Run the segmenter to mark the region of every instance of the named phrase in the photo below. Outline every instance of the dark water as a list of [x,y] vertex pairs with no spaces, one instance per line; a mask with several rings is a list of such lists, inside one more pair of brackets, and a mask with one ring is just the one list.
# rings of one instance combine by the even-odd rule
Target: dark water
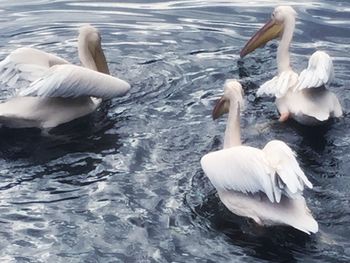
[[[350,3],[346,1],[290,1],[299,13],[297,28],[292,46],[292,62],[298,72],[307,65],[308,57],[316,48],[327,50],[334,60],[336,75],[332,90],[339,95],[346,116],[322,128],[306,129],[294,123],[279,124],[273,99],[254,97],[257,86],[276,74],[276,43],[272,43],[243,60],[239,60],[239,51],[251,34],[266,21],[277,1],[184,1],[98,1],[40,0],[24,1],[0,0],[0,59],[17,47],[30,46],[54,53],[75,63],[79,63],[76,48],[77,28],[84,23],[90,23],[99,28],[103,37],[103,44],[112,74],[128,80],[132,85],[132,92],[126,97],[110,101],[92,115],[54,129],[48,137],[35,130],[0,130],[0,262],[290,262],[350,262],[350,176],[349,121],[350,29]],[[225,119],[213,122],[210,115],[214,102],[222,92],[222,86],[226,78],[239,78],[244,85],[246,94],[246,107],[242,117],[243,138],[246,144],[260,147],[273,138],[285,140],[298,154],[300,163],[315,188],[305,193],[309,206],[320,225],[320,232],[310,237],[287,227],[258,228],[246,220],[230,214],[219,201],[212,186],[201,170],[199,162],[202,155],[222,146]],[[6,99],[6,91],[0,97]]]

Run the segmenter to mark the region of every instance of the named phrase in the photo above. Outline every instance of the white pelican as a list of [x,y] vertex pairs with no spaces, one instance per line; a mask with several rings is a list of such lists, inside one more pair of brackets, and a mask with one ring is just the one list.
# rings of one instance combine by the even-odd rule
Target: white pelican
[[224,140],[224,149],[209,153],[203,156],[201,160],[202,169],[215,187],[222,202],[230,211],[238,215],[251,218],[260,225],[289,225],[308,234],[318,232],[318,225],[308,209],[302,193],[305,186],[312,188],[312,185],[299,166],[294,153],[284,142],[276,140],[270,141],[262,150],[248,146],[241,145],[240,136],[240,106],[243,102],[243,91],[240,83],[234,80],[226,80],[223,97],[219,100],[213,111],[213,120],[228,112],[228,120]]
[[26,128],[30,127],[45,128],[51,128],[91,113],[98,107],[103,99],[108,99],[126,94],[131,87],[128,83],[115,77],[110,76],[106,60],[101,45],[101,38],[98,30],[90,25],[80,27],[78,41],[78,51],[81,62],[84,67],[73,65],[63,59],[51,54],[32,48],[19,48],[8,55],[0,64],[0,82],[14,88],[22,81],[28,82],[29,86],[20,91],[18,95],[0,104],[0,125],[15,128]]
[[320,124],[332,117],[338,117],[342,116],[342,108],[335,94],[327,90],[326,87],[332,80],[334,74],[332,61],[329,55],[322,51],[316,51],[310,58],[307,69],[303,70],[299,76],[291,69],[289,49],[295,26],[295,22],[296,12],[291,6],[279,6],[273,11],[271,19],[250,39],[242,50],[239,56],[243,57],[257,48],[262,46],[270,40],[281,36],[277,52],[278,75],[265,83],[257,90],[257,96],[264,94],[276,96],[276,103],[280,116],[279,121],[286,121],[290,116],[300,123],[306,125],[315,125]]

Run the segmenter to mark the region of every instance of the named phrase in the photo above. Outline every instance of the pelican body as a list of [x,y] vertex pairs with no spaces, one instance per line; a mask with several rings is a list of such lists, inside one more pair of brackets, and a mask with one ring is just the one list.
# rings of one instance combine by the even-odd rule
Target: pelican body
[[310,58],[307,69],[303,70],[299,75],[292,70],[290,63],[290,58],[289,49],[295,27],[295,22],[296,12],[291,6],[278,6],[274,11],[271,18],[247,43],[241,51],[240,56],[243,57],[256,49],[264,45],[270,40],[279,37],[281,38],[277,51],[277,59],[278,75],[272,79],[261,85],[257,92],[258,97],[265,94],[276,96],[276,105],[280,115],[279,121],[286,121],[290,116],[298,122],[305,125],[316,125],[321,124],[333,117],[342,117],[342,109],[338,99],[335,94],[327,89],[334,76],[333,63],[329,55],[322,51],[316,51]]
[[215,119],[228,112],[228,119],[225,133],[223,149],[204,155],[201,160],[202,169],[215,187],[222,202],[230,211],[240,216],[251,218],[259,225],[288,225],[308,234],[318,232],[318,225],[307,206],[303,194],[304,187],[312,188],[312,184],[301,169],[295,157],[295,153],[283,141],[273,140],[267,143],[263,149],[242,145],[240,138],[240,106],[243,102],[243,91],[240,84],[234,80],[227,80],[225,84],[224,95],[218,102],[213,111],[213,118]]
[[57,56],[32,48],[19,48],[8,55],[0,64],[0,83],[14,89],[24,83],[29,85],[19,91],[16,96],[0,104],[0,125],[12,128],[28,128],[32,127],[43,128],[51,128],[86,115],[94,111],[100,104],[102,100],[125,95],[131,87],[128,83],[115,77],[110,76],[108,66],[101,45],[101,38],[98,30],[90,25],[80,27],[79,31],[78,44],[79,57],[83,66],[76,66]]

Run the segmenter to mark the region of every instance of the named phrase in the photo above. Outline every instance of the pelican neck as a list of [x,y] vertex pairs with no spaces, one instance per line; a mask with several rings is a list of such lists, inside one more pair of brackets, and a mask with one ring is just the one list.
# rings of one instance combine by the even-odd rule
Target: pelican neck
[[281,40],[278,47],[277,54],[277,60],[278,70],[279,74],[284,71],[290,70],[291,69],[290,62],[290,55],[289,50],[291,41],[292,41],[295,25],[295,18],[293,15],[289,15],[291,16],[286,17],[284,23],[284,28]]
[[235,146],[241,145],[240,132],[240,106],[239,104],[236,100],[235,102],[231,102],[230,105],[227,123],[225,132],[224,143],[224,149],[226,149]]

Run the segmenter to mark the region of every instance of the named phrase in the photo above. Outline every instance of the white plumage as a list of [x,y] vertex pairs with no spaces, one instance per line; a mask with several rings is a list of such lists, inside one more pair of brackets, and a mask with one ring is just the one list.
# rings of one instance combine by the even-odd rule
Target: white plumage
[[329,85],[333,79],[334,75],[333,63],[331,57],[326,53],[322,51],[316,51],[309,59],[308,67],[301,72],[298,79],[298,83],[295,86],[294,91],[299,91],[306,88],[315,88],[320,87],[324,85]]
[[285,96],[289,89],[294,87],[298,82],[298,76],[294,71],[290,70],[286,71],[283,71],[282,73],[270,80],[261,85],[257,91],[257,96],[267,95],[271,95],[277,97],[275,98],[280,98],[284,96]]
[[10,53],[4,60],[0,62],[0,79],[1,83],[8,86],[12,88],[16,88],[17,81],[25,81],[27,85],[34,81],[40,77],[42,77],[49,68],[55,65],[64,64],[69,64],[69,62],[52,54],[48,53],[32,48],[22,47],[24,48],[19,48]]
[[129,89],[129,84],[124,81],[106,74],[78,66],[69,64],[65,65],[56,65],[50,68],[45,74],[45,75],[35,81],[27,88],[18,93],[21,96],[53,97],[70,98],[76,98],[86,96],[108,99],[124,95]]
[[285,96],[290,90],[296,92],[309,88],[318,88],[324,86],[328,86],[333,79],[334,73],[333,64],[331,59],[329,55],[322,51],[316,51],[310,58],[309,63],[307,69],[304,69],[299,75],[292,70],[287,70],[283,71],[276,76],[272,79],[268,81],[261,85],[257,92],[257,96],[267,95],[271,95],[277,98],[281,98]]
[[7,56],[0,64],[0,82],[19,92],[16,96],[0,104],[0,124],[8,127],[19,128],[29,127],[50,128],[86,115],[92,112],[98,107],[102,100],[125,95],[131,87],[127,82],[118,78],[110,76],[107,63],[101,45],[100,35],[96,28],[87,25],[80,28],[78,42],[79,57],[84,67],[73,65],[63,59],[51,54],[32,48],[19,48]]
[[[201,162],[202,168],[216,189],[239,191],[243,193],[252,193],[263,192],[267,195],[271,202],[275,202],[276,199],[273,190],[271,182],[272,178],[271,177],[272,172],[262,151],[253,147],[245,146],[236,146],[234,147],[209,153],[202,157]],[[244,177],[240,176],[244,173]]]
[[275,96],[278,110],[281,115],[280,121],[284,121],[291,117],[302,124],[309,125],[321,124],[325,121],[332,117],[338,117],[342,116],[342,111],[341,106],[335,94],[331,92],[327,89],[334,76],[333,63],[329,55],[323,51],[316,51],[310,58],[307,68],[300,73],[300,75],[294,72],[290,65],[290,60],[289,47],[292,40],[295,24],[295,20],[296,12],[291,6],[280,6],[275,8],[271,20],[252,37],[247,43],[240,53],[242,57],[274,38],[281,37],[277,52],[278,75],[272,79],[261,85],[257,92],[257,96],[268,95]]
[[[262,150],[248,146],[240,145],[240,138],[230,138],[225,136],[224,149],[206,154],[201,160],[201,165],[203,170],[217,190],[220,198],[227,208],[238,215],[253,218],[258,224],[267,225],[288,225],[307,233],[314,233],[318,231],[318,226],[308,209],[302,194],[305,187],[312,188],[312,184],[301,169],[295,157],[295,153],[284,142],[277,140],[269,141]],[[213,116],[217,117],[228,110],[229,116],[225,134],[235,137],[241,136],[233,129],[239,127],[239,105],[241,87],[237,81],[230,81],[225,83],[225,90],[223,98],[219,101],[213,112]],[[235,143],[227,144],[226,140]]]

